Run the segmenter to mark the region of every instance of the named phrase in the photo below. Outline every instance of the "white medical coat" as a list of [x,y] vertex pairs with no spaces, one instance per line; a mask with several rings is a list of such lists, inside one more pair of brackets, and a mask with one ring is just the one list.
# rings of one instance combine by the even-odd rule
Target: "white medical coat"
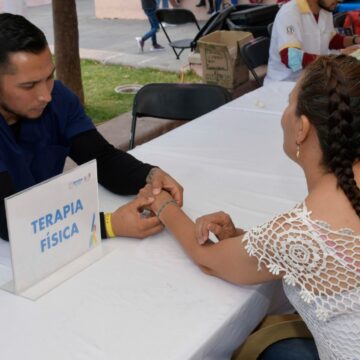
[[275,19],[272,31],[268,66],[266,78],[263,82],[278,81],[296,81],[300,74],[301,70],[294,72],[281,62],[280,53],[282,49],[291,47],[303,50],[305,52],[318,55],[325,55],[330,53],[329,44],[335,33],[333,22],[333,16],[331,12],[321,9],[319,14],[318,23],[316,20],[306,0],[292,0],[281,7]]

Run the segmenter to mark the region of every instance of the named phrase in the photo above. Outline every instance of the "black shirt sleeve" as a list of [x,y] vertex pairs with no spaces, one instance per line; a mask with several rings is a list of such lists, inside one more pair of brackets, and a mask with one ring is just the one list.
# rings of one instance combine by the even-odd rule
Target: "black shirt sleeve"
[[15,187],[11,178],[11,177],[8,172],[0,172],[0,237],[5,240],[9,240],[8,233],[6,218],[5,205],[5,198],[15,193]]
[[107,142],[97,130],[91,130],[80,134],[72,138],[70,152],[69,156],[79,165],[94,159],[97,159],[98,177],[99,183],[112,192],[122,195],[129,195],[136,194],[146,183],[146,178],[149,172],[154,167],[138,160],[129,154],[116,148]]

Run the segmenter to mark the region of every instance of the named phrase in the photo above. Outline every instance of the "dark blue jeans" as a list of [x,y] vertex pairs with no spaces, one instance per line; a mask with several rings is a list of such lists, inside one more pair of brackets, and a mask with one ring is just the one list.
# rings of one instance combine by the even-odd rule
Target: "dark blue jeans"
[[[169,0],[162,0],[162,7],[164,9],[168,9],[169,7]],[[157,0],[157,5],[159,9],[161,7],[160,4],[160,0]]]
[[279,341],[273,344],[266,349],[258,358],[258,360],[319,360],[319,358],[315,343],[312,339],[300,338],[292,338]]
[[144,10],[145,13],[150,23],[151,27],[150,31],[148,32],[142,37],[143,41],[145,41],[151,37],[152,41],[152,45],[158,44],[157,43],[157,41],[156,34],[159,28],[159,23],[156,17],[156,8],[149,10]]

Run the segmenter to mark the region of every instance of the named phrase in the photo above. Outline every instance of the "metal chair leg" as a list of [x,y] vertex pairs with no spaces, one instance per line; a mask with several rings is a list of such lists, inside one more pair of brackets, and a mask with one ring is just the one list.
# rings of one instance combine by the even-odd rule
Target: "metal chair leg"
[[177,60],[179,60],[179,55],[181,55],[177,53],[174,47],[172,47],[172,49],[175,55]]
[[133,149],[135,144],[135,137],[136,123],[136,119],[137,121],[136,115],[133,115],[131,129],[129,144],[129,150]]
[[173,46],[172,48],[175,54],[177,60],[181,59],[180,58],[180,56],[185,49],[186,48],[182,48],[179,52],[176,52],[175,48]]

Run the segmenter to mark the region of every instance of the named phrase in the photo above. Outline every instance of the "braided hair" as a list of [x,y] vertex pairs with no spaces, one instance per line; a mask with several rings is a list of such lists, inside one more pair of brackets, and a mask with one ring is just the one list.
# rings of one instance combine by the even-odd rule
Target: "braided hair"
[[326,170],[336,175],[338,185],[344,192],[360,218],[360,190],[355,181],[354,177],[353,166],[355,162],[360,160],[360,61],[350,56],[341,55],[339,56],[325,56],[318,59],[307,68],[300,82],[296,112],[297,116],[306,115],[315,128],[318,136],[323,155],[322,164]]

